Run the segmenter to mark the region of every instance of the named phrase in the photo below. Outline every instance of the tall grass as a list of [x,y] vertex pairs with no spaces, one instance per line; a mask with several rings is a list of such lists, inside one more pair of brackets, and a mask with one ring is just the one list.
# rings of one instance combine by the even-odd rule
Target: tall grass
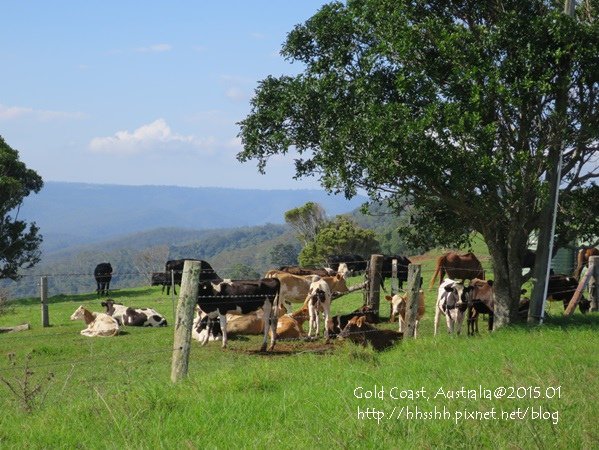
[[[426,291],[428,312],[421,324],[420,339],[403,342],[386,352],[378,353],[339,341],[327,346],[322,343],[291,342],[279,343],[273,355],[258,354],[260,337],[241,337],[230,341],[230,348],[222,351],[218,343],[192,347],[188,379],[175,386],[169,381],[173,338],[172,303],[154,287],[116,291],[112,298],[132,306],[151,306],[169,317],[169,327],[158,329],[125,328],[125,333],[115,338],[89,338],[79,335],[84,323],[67,320],[80,303],[98,312],[100,301],[92,294],[52,297],[50,304],[50,328],[42,328],[38,299],[17,301],[13,312],[0,317],[0,326],[29,322],[33,326],[31,331],[0,335],[0,378],[23,379],[23,365],[11,366],[6,355],[13,352],[21,360],[30,353],[32,376],[42,378],[53,372],[46,398],[29,414],[5,387],[0,385],[0,448],[397,448],[566,448],[594,448],[599,442],[596,420],[599,415],[598,317],[575,315],[570,321],[558,317],[562,313],[555,307],[544,326],[532,329],[516,326],[474,337],[432,336],[433,291]],[[450,392],[462,388],[479,390],[479,386],[491,390],[501,387],[539,388],[543,398],[433,398],[440,388]],[[402,407],[425,412],[447,409],[452,418],[397,417]],[[335,311],[349,311],[362,303],[361,294],[355,293],[333,302]],[[389,389],[396,388],[394,392],[425,390],[429,399],[395,400],[389,397]],[[357,398],[354,394],[373,390],[385,388],[385,398]],[[456,418],[456,413],[488,413],[486,418]],[[526,417],[501,418],[501,412],[511,413],[528,409]],[[547,419],[531,419],[531,408],[547,412]],[[560,398],[544,396],[559,388]],[[373,413],[381,411],[386,415],[377,420]],[[497,418],[489,417],[494,410]]]

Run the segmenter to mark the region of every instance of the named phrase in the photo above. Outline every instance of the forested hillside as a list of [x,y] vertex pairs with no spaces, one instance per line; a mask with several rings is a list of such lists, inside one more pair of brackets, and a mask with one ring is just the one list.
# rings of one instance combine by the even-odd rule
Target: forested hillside
[[[23,272],[23,278],[17,282],[4,282],[4,287],[8,286],[11,298],[38,295],[40,275],[48,275],[49,295],[90,292],[96,288],[92,270],[98,262],[110,262],[114,270],[112,289],[138,286],[149,284],[151,272],[162,271],[166,259],[193,258],[208,260],[222,277],[239,278],[255,278],[263,275],[268,269],[284,264],[295,263],[301,246],[293,232],[287,225],[277,224],[225,229],[213,229],[197,230],[177,228],[161,228],[128,234],[99,242],[73,246],[58,250],[45,252],[42,262],[32,269]],[[390,254],[406,254],[411,252],[399,239],[394,231],[398,220],[383,207],[372,209],[372,215],[364,215],[357,209],[346,214],[361,226],[375,231],[383,253]],[[327,211],[329,219],[335,215]]]

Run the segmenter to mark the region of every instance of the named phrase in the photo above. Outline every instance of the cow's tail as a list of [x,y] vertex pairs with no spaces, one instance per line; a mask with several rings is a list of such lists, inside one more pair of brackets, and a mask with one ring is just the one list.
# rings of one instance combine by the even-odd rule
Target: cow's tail
[[432,289],[435,283],[436,279],[439,274],[441,275],[441,281],[443,278],[443,268],[445,260],[446,255],[441,255],[437,260],[436,269],[432,279],[431,280],[429,285],[429,289]]

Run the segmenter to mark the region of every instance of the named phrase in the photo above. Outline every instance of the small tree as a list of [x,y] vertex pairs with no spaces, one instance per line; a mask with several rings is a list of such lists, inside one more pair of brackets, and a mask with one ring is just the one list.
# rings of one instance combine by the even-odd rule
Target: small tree
[[326,223],[326,214],[322,206],[314,202],[307,202],[306,204],[300,207],[287,211],[284,216],[286,223],[292,227],[296,232],[298,237],[304,244],[304,245],[313,240],[319,229],[322,225]]
[[140,273],[145,278],[149,281],[151,280],[151,273],[157,271],[164,271],[164,262],[168,259],[169,249],[167,245],[162,245],[160,246],[151,247],[140,251],[135,254],[133,258],[133,263],[135,267]]
[[380,245],[375,236],[374,231],[362,228],[346,217],[344,216],[338,216],[335,220],[322,227],[313,240],[306,245],[300,253],[299,258],[301,266],[315,266],[322,265],[325,261],[327,255],[334,254],[359,254],[365,257],[372,253],[376,253],[380,250]]
[[35,223],[28,223],[18,219],[20,207],[24,199],[32,192],[36,193],[40,191],[43,185],[42,179],[35,171],[28,169],[24,163],[20,161],[18,152],[10,147],[0,135],[0,279],[7,278],[15,280],[19,277],[18,272],[20,268],[30,268],[40,261],[39,247],[42,241],[42,237],[39,233],[39,229]]

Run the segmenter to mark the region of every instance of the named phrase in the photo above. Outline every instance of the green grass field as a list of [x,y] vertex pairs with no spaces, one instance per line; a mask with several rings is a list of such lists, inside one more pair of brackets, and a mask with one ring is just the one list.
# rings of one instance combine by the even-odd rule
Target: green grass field
[[[39,299],[16,300],[13,311],[0,317],[0,327],[30,322],[32,330],[0,335],[0,449],[9,448],[127,448],[384,448],[597,448],[599,444],[599,400],[598,314],[562,319],[560,305],[552,305],[544,326],[533,329],[515,326],[489,334],[482,322],[480,336],[432,336],[434,291],[426,291],[427,312],[421,324],[420,336],[379,354],[339,340],[333,343],[295,341],[279,343],[272,354],[257,354],[261,338],[256,336],[232,338],[226,351],[216,341],[204,347],[193,341],[188,378],[175,386],[170,380],[173,333],[173,306],[170,298],[161,295],[158,287],[114,291],[112,298],[131,306],[150,306],[169,318],[169,327],[158,329],[126,328],[123,334],[113,338],[90,338],[79,335],[85,324],[68,320],[80,303],[100,312],[100,301],[94,294],[50,297],[50,328],[42,328]],[[21,400],[8,388],[27,381],[29,391],[39,383],[42,387],[40,395],[28,394],[32,412],[25,411]],[[362,304],[362,294],[357,292],[333,301],[334,312],[347,312]],[[425,287],[430,279],[435,257],[426,255],[421,258]],[[31,374],[25,376],[27,354]],[[382,316],[389,315],[384,304]],[[394,329],[397,324],[381,324]]]

